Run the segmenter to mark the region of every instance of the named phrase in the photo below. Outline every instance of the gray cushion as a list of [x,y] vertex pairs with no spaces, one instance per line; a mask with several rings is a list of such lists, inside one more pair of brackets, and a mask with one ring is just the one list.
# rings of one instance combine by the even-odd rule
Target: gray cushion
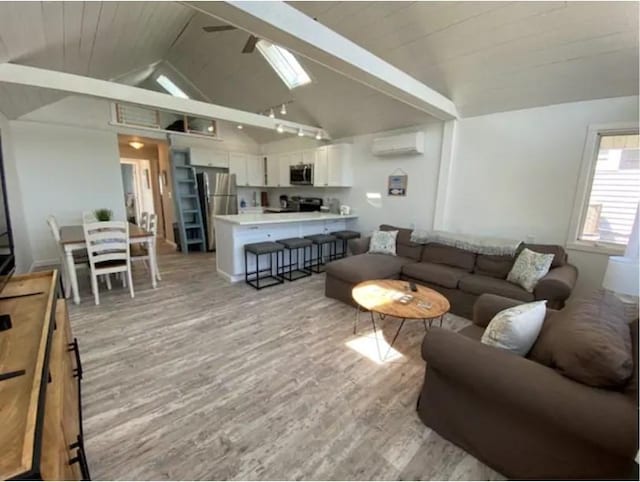
[[486,293],[494,294],[522,301],[533,301],[534,297],[533,293],[529,293],[521,287],[505,280],[473,274],[462,278],[459,283],[459,287],[461,290],[471,294],[480,295]]
[[430,243],[425,246],[422,255],[421,261],[443,264],[463,269],[468,272],[472,271],[475,264],[476,254],[474,253],[457,248],[437,243]]
[[282,245],[275,242],[262,242],[258,243],[245,244],[244,248],[246,252],[247,251],[256,254],[263,254],[275,252],[279,251],[283,249]]
[[448,288],[457,288],[460,279],[469,274],[462,269],[440,264],[423,262],[409,264],[404,266],[402,272],[406,276],[419,280],[428,282]]
[[310,239],[313,243],[318,244],[327,243],[335,241],[337,239],[336,237],[332,235],[322,234],[315,234],[317,235],[313,235],[305,236],[305,239]]
[[474,271],[475,274],[497,278],[505,280],[514,264],[515,258],[516,257],[503,255],[490,255],[478,254]]
[[312,241],[308,239],[298,238],[287,238],[285,239],[277,240],[277,243],[281,244],[289,249],[293,249],[300,248],[312,245]]
[[327,276],[331,276],[350,283],[358,283],[365,280],[382,279],[390,278],[394,280],[398,278],[403,266],[414,261],[400,256],[366,253],[349,257],[329,263],[326,267]]
[[380,231],[398,231],[398,235],[396,241],[396,254],[399,256],[409,258],[419,262],[423,247],[423,245],[410,241],[412,230],[404,228],[400,228],[389,225],[380,225]]
[[336,238],[345,240],[354,239],[360,238],[360,233],[355,231],[347,230],[341,230],[343,231],[338,231],[330,233],[332,235],[336,236]]
[[565,265],[567,262],[567,256],[566,252],[563,247],[558,245],[542,244],[536,244],[524,243],[520,245],[517,254],[516,252],[516,257],[522,250],[526,248],[532,251],[543,254],[553,254],[554,256],[551,266],[552,269],[558,267]]

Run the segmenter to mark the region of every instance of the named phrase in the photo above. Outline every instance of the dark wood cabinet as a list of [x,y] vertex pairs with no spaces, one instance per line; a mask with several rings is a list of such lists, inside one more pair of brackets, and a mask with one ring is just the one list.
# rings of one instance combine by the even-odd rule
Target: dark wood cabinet
[[82,369],[78,343],[72,334],[65,299],[57,299],[58,273],[54,271],[13,277],[0,295],[0,314],[11,314],[11,327],[0,332],[0,379],[3,374],[15,375],[0,380],[0,412],[3,416],[0,431],[0,475],[2,479],[80,480],[90,478],[83,440],[81,397]]

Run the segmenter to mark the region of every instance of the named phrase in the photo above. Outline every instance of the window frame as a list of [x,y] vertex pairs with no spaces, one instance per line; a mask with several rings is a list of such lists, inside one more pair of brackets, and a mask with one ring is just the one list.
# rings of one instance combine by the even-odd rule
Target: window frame
[[597,124],[589,125],[583,152],[580,172],[576,188],[576,192],[566,246],[570,249],[609,255],[619,255],[625,253],[626,245],[600,241],[585,241],[580,238],[588,208],[588,204],[591,194],[600,145],[601,136],[639,134],[639,122],[621,122],[619,123]]
[[[256,45],[258,51],[265,60],[282,81],[289,90],[298,89],[312,84],[314,80],[309,72],[303,66],[293,52],[281,46],[264,39],[259,39]],[[280,67],[282,63],[290,65],[294,71],[299,69],[300,73],[305,75],[308,81],[301,83],[293,84]],[[287,54],[291,59],[296,64],[292,65],[287,58]],[[268,49],[273,48],[274,55],[273,57]]]
[[[164,73],[158,73],[155,77],[155,81],[165,92],[174,97],[178,98],[187,99],[191,99],[189,95],[179,86],[176,84],[170,76]],[[164,78],[168,83],[169,87],[160,82],[160,78]],[[174,92],[171,91],[174,90]]]

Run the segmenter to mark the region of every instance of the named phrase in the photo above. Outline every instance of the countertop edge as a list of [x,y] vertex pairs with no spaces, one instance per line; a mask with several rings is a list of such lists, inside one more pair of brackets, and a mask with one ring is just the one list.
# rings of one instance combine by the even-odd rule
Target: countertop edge
[[[358,215],[327,215],[315,218],[289,219],[268,219],[270,218],[262,219],[244,220],[230,219],[223,215],[214,216],[214,220],[236,225],[248,225],[271,224],[281,224],[302,223],[306,222],[329,221],[345,219],[357,219]],[[266,214],[264,215],[269,217],[273,216],[277,216],[277,214]],[[237,217],[241,215],[233,215]],[[248,216],[253,216],[249,214]]]

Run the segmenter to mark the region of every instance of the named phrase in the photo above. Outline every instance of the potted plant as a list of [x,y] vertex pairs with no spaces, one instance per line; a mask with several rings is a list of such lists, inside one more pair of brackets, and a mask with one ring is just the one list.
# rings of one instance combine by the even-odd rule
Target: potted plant
[[97,209],[93,212],[97,220],[101,222],[110,221],[112,218],[112,211],[108,209],[104,208],[100,208],[102,209]]

